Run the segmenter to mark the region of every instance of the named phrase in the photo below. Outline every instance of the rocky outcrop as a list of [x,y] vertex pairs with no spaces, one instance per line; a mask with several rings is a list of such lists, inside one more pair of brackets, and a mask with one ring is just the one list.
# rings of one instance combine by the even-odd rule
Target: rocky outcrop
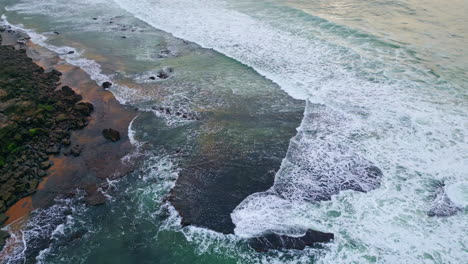
[[63,147],[70,144],[71,131],[82,128],[88,124],[88,120],[93,108],[91,103],[81,102],[82,96],[75,93],[72,88],[65,86],[58,89],[61,73],[55,70],[48,72],[36,64],[26,55],[25,50],[17,50],[10,46],[0,46],[0,117],[3,121],[0,130],[0,213],[4,212],[10,206],[23,197],[34,193],[42,177],[47,175],[46,170],[51,166],[48,155],[56,155],[60,153]]
[[306,247],[315,245],[319,243],[324,243],[329,242],[334,239],[334,235],[331,233],[325,233],[317,231],[311,230],[307,230],[306,235],[299,237],[295,237],[283,235],[279,235],[274,233],[269,233],[262,236],[249,239],[249,246],[258,252],[265,252],[269,250],[291,249],[302,250]]

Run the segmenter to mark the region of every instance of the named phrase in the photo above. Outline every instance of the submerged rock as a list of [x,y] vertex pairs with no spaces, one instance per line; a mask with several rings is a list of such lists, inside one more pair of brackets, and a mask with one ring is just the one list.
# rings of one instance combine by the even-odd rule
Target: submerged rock
[[107,139],[113,142],[120,140],[120,133],[117,131],[110,128],[106,129],[105,128],[102,132],[102,135]]
[[102,205],[106,203],[106,199],[104,195],[99,192],[97,192],[90,195],[85,198],[85,200],[86,204],[92,206],[97,206]]
[[92,206],[96,206],[105,204],[106,200],[106,198],[99,190],[97,186],[93,185],[92,185],[85,188],[86,194],[86,196],[84,200],[86,204]]
[[324,243],[329,242],[334,239],[334,234],[311,230],[307,230],[306,235],[299,237],[295,237],[283,235],[279,235],[274,233],[270,233],[263,236],[252,238],[248,241],[250,247],[259,252],[265,252],[269,250],[291,249],[302,250],[306,247],[313,246],[318,243]]
[[[281,132],[271,134],[267,137],[241,137],[243,141],[222,137],[215,137],[214,141],[204,142],[206,147],[201,148],[209,151],[198,153],[187,163],[181,171],[174,187],[171,191],[168,199],[181,216],[183,223],[207,228],[225,234],[234,233],[235,226],[231,217],[233,210],[247,197],[253,193],[261,192],[271,187],[274,182],[275,173],[280,168],[281,162],[286,152],[290,139],[296,132],[296,128],[300,123],[303,111],[303,103],[287,97],[283,103],[288,103],[288,111],[262,116],[246,115],[242,121],[242,129],[260,131],[269,131],[273,128],[281,128]],[[189,118],[189,116],[178,109],[173,109],[171,113],[182,118]],[[227,115],[225,120],[236,120],[237,114]],[[166,111],[163,106],[160,111]],[[246,100],[245,96],[240,100]]]
[[69,148],[71,149],[69,149],[63,153],[67,156],[72,155],[76,157],[80,155],[83,148],[78,144],[74,144],[74,145]]

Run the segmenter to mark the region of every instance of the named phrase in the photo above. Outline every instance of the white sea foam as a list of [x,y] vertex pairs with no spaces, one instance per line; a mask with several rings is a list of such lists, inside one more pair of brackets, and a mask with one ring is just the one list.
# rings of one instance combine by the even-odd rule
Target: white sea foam
[[[8,242],[6,246],[8,252],[1,252],[6,254],[2,260],[2,263],[14,264],[19,263],[25,263],[31,256],[31,252],[38,251],[38,255],[36,259],[38,263],[45,263],[42,258],[46,256],[52,247],[56,246],[67,233],[70,233],[70,228],[78,221],[71,215],[76,214],[82,214],[88,209],[82,204],[76,203],[77,200],[82,198],[82,193],[77,192],[77,198],[71,199],[56,199],[55,204],[45,209],[38,209],[32,212],[30,219],[21,219],[19,225],[21,229],[16,228],[14,222],[7,226],[11,234],[12,238]],[[50,247],[43,248],[44,245],[48,245]]]
[[[324,130],[314,128],[302,131],[302,135],[294,139],[288,154],[301,161],[289,169],[290,157],[286,158],[274,182],[291,181],[295,184],[286,192],[280,195],[253,195],[245,200],[233,214],[237,235],[249,237],[267,229],[298,234],[306,227],[335,232],[336,240],[329,254],[320,260],[325,263],[380,262],[378,263],[459,262],[465,257],[467,238],[463,235],[465,214],[461,213],[444,220],[429,218],[426,214],[430,207],[430,181],[443,179],[450,184],[465,179],[468,170],[466,158],[466,103],[459,90],[448,82],[427,76],[419,65],[398,68],[393,62],[410,62],[399,53],[386,52],[382,46],[376,52],[393,54],[392,63],[386,63],[385,56],[366,57],[364,53],[352,54],[351,50],[336,46],[314,37],[287,31],[287,27],[275,27],[268,21],[277,20],[275,24],[282,24],[281,17],[269,18],[267,9],[256,17],[240,12],[243,8],[231,3],[208,0],[182,0],[138,1],[116,0],[119,5],[156,28],[164,30],[184,39],[195,42],[206,48],[212,48],[249,66],[278,84],[293,97],[311,101],[307,110],[320,116],[325,113],[315,110],[316,105],[324,105],[329,113],[338,113],[333,121],[326,123]],[[348,168],[369,161],[382,169],[384,176],[381,188],[367,193],[343,192],[318,205],[307,203],[300,199],[313,195],[308,187],[316,185],[315,178],[309,174],[311,168],[330,172],[323,179],[332,186],[348,180],[357,180],[364,190],[370,190],[366,181],[346,172]],[[376,80],[364,78],[360,72],[381,72],[381,78]],[[370,43],[364,43],[367,49],[373,48]],[[351,67],[344,67],[348,59]],[[344,157],[349,157],[348,162],[342,162]],[[303,127],[311,125],[304,120]],[[377,69],[373,69],[370,65],[379,65]]]
[[134,120],[137,119],[139,115],[136,115],[129,124],[128,129],[128,136],[131,143],[131,144],[136,146],[141,144],[137,139],[136,141],[135,134],[136,133],[135,130],[132,128]]
[[446,186],[445,191],[447,195],[448,198],[456,205],[463,208],[468,206],[468,181],[464,181],[460,182],[456,182]]

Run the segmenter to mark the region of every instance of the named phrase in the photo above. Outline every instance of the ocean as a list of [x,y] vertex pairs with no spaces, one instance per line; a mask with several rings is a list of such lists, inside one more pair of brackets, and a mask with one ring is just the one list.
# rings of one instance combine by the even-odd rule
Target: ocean
[[[468,86],[468,3],[463,0],[438,1],[430,0],[419,1],[227,0],[47,0],[2,0],[0,10],[7,22],[27,31],[33,42],[56,52],[69,63],[83,68],[98,84],[112,80],[111,91],[120,103],[138,108],[140,112],[128,127],[135,152],[128,155],[141,157],[138,168],[126,177],[110,182],[109,202],[102,206],[89,208],[63,199],[52,207],[34,212],[20,235],[22,242],[4,263],[430,263],[462,263],[468,259],[467,205],[468,201]],[[292,236],[301,236],[308,229],[335,233],[335,240],[319,247],[258,253],[249,248],[245,240],[271,231]],[[428,212],[440,205],[440,194],[461,209],[449,217],[429,217]],[[171,192],[181,199],[175,202],[193,217],[193,225],[185,226],[176,210],[165,198]],[[43,228],[48,235],[49,245],[36,254],[28,254],[28,247],[33,247]],[[362,177],[362,172],[371,165],[383,171],[379,184]],[[63,223],[46,228],[44,223],[63,210],[74,211]],[[78,232],[84,233],[80,239],[69,239]],[[163,71],[169,78],[149,78],[159,75]],[[317,201],[317,195],[331,198]],[[232,235],[220,231],[233,229]]]

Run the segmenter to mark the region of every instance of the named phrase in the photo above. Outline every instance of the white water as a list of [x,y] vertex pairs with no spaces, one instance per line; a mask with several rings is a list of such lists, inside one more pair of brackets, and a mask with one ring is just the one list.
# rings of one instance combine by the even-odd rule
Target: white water
[[468,181],[463,181],[465,182],[458,182],[450,185],[446,187],[446,192],[449,199],[456,205],[463,208],[464,207],[468,206]]
[[[449,218],[430,218],[426,214],[431,205],[432,181],[437,180],[452,184],[466,180],[468,168],[466,153],[467,103],[463,98],[465,92],[440,79],[428,77],[420,65],[399,68],[398,61],[410,61],[397,52],[391,63],[386,63],[386,57],[363,53],[354,54],[351,50],[359,50],[365,47],[350,47],[344,49],[314,37],[287,31],[287,27],[274,27],[269,21],[282,18],[254,17],[233,9],[224,2],[209,0],[179,0],[141,1],[115,0],[120,6],[156,28],[164,30],[182,38],[216,50],[254,68],[258,72],[277,83],[293,97],[310,101],[307,111],[314,113],[316,104],[321,104],[338,115],[340,122],[329,122],[326,131],[318,130],[305,119],[301,127],[310,127],[310,131],[303,131],[304,136],[294,139],[298,148],[291,147],[288,154],[292,153],[305,161],[313,160],[321,149],[331,154],[323,157],[324,171],[335,171],[325,177],[333,184],[348,168],[340,168],[333,158],[344,151],[371,161],[383,170],[384,178],[381,187],[366,194],[348,191],[333,197],[331,201],[313,204],[302,201],[301,196],[251,195],[233,214],[237,235],[248,237],[266,230],[295,234],[308,227],[336,233],[336,240],[329,248],[330,252],[319,260],[324,263],[360,263],[365,262],[392,263],[461,263],[466,257],[467,232],[466,213],[462,212]],[[307,186],[314,185],[307,169],[299,167],[293,175],[287,173],[288,157],[276,177],[276,182],[290,178]],[[360,73],[375,71],[380,78],[375,82],[361,77]],[[346,68],[346,59],[356,59]],[[387,50],[376,50],[374,54],[387,53]],[[312,137],[324,139],[310,143]],[[301,193],[305,189],[293,189],[290,191]],[[370,43],[364,43],[367,48],[374,48]],[[380,65],[374,69],[365,65]],[[310,147],[303,148],[309,141]]]

